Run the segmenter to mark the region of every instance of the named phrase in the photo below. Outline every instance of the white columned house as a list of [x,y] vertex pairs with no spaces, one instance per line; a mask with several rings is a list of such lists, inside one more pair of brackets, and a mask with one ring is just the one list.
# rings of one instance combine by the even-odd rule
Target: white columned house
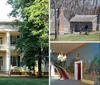
[[10,72],[10,59],[11,55],[10,48],[10,32],[8,32],[10,31],[6,32],[7,41],[6,54],[6,72]]
[[[24,72],[28,72],[30,70],[26,67],[27,68],[23,68],[26,66],[20,66],[20,62],[22,61],[23,54],[24,53],[20,54],[15,50],[16,46],[15,48],[17,38],[19,37],[20,33],[18,31],[18,27],[13,25],[12,23],[15,21],[9,20],[0,20],[0,73],[7,73],[7,74],[11,72],[16,72],[20,71]],[[47,71],[48,73],[48,65],[43,68],[46,68],[42,70],[45,72]],[[36,70],[38,71],[38,67]]]

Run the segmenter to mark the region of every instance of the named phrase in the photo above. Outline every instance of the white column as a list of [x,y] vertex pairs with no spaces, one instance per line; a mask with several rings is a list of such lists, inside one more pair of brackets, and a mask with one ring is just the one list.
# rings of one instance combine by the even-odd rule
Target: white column
[[10,32],[8,32],[6,33],[7,41],[6,54],[6,70],[8,74],[10,71],[10,55],[11,57],[10,48]]
[[83,78],[83,61],[81,61],[81,81]]
[[55,76],[55,72],[54,67],[51,63],[51,76]]
[[77,68],[78,70],[77,65],[75,61],[74,66],[74,76],[75,80],[79,80],[77,78],[78,71]]

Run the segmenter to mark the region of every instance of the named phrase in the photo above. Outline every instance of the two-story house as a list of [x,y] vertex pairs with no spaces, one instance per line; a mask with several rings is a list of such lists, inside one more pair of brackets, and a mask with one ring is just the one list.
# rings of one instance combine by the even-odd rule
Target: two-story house
[[[13,68],[16,67],[20,67],[23,69],[21,70],[25,71],[23,72],[28,71],[27,67],[25,66],[22,67],[20,65],[20,63],[22,59],[22,55],[19,55],[19,54],[15,49],[16,40],[19,36],[20,32],[19,34],[18,29],[16,26],[16,24],[15,26],[13,22],[15,21],[9,20],[0,20],[0,72],[10,73]],[[48,72],[48,65],[44,63],[43,65],[42,63],[42,72]],[[38,72],[38,64],[35,68],[35,71]]]
[[17,37],[18,37],[19,33],[17,28],[14,28],[14,24],[13,26],[12,21],[8,20],[0,20],[0,71],[7,72],[8,73],[11,69],[12,66],[20,66],[20,62],[21,58],[19,54],[18,56],[18,54],[15,50],[15,46]]

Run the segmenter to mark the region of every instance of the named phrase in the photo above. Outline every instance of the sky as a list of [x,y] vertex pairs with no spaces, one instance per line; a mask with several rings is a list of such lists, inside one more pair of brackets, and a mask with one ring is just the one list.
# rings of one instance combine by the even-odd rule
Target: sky
[[[7,0],[0,0],[0,18],[1,20],[6,19],[13,19],[15,18],[10,18],[6,15],[8,15],[8,13],[10,13],[12,9],[10,5],[7,5],[6,1],[7,3]],[[98,0],[99,2],[99,6],[100,4],[100,0]]]
[[13,19],[15,18],[10,18],[6,15],[8,15],[8,13],[10,13],[12,9],[11,6],[6,3],[8,1],[6,0],[0,0],[0,19],[2,20],[9,19]]
[[98,1],[99,3],[100,6],[100,0]]

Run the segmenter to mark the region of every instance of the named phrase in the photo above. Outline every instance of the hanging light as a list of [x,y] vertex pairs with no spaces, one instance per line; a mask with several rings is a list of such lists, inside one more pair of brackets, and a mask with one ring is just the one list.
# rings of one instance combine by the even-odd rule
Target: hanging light
[[65,61],[67,58],[68,57],[61,52],[62,53],[58,55],[57,59],[61,61]]

